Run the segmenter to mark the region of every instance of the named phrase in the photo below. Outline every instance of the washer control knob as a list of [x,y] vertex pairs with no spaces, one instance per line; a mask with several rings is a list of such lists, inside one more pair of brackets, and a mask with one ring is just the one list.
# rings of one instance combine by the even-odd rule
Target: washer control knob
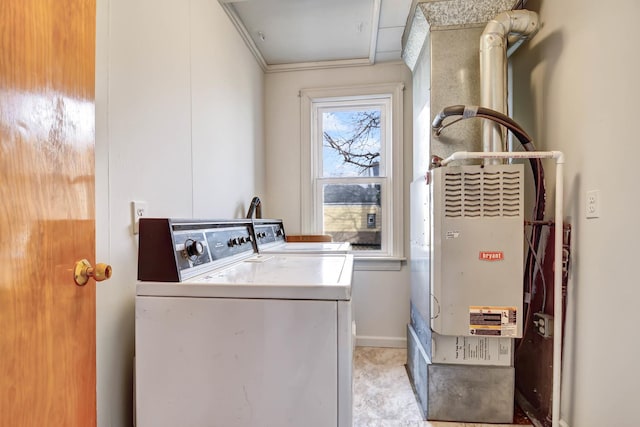
[[190,239],[185,242],[185,249],[187,256],[191,258],[195,258],[203,254],[204,252],[204,246],[202,242]]

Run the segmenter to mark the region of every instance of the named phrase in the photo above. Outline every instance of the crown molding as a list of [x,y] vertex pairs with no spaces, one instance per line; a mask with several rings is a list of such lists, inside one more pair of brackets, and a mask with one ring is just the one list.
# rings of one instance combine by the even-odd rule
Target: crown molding
[[233,0],[217,0],[227,15],[263,71],[266,73],[275,73],[280,72],[338,68],[373,65],[375,62],[375,58],[377,46],[378,28],[381,10],[381,0],[374,0],[372,11],[372,19],[371,38],[368,58],[304,62],[279,64],[268,64],[250,35],[240,18],[232,4]]
[[252,54],[255,58],[261,68],[265,72],[267,72],[268,65],[241,20],[231,2],[223,0],[219,0],[219,3],[228,16]]

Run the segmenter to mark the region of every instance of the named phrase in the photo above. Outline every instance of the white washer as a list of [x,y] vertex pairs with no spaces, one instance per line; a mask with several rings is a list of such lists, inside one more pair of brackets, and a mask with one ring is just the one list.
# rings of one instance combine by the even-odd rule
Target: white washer
[[351,249],[351,244],[348,242],[286,242],[286,238],[284,228],[283,221],[276,219],[256,219],[254,223],[255,238],[257,244],[258,252],[263,254],[270,253],[348,253]]
[[[259,426],[270,427],[350,427],[352,423],[352,385],[351,284],[353,269],[353,255],[342,254],[291,255],[287,254],[257,255],[251,221],[203,222],[147,219],[140,222],[139,275],[136,300],[136,409],[138,427],[212,426],[229,427]],[[169,248],[161,248],[160,241],[170,244]]]

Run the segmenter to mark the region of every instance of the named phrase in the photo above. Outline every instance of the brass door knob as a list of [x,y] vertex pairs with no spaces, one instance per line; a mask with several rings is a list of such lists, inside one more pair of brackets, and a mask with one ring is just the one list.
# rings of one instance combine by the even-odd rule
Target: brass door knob
[[106,280],[110,278],[112,274],[112,268],[109,264],[100,263],[96,264],[95,268],[91,266],[90,262],[85,259],[76,262],[74,270],[74,281],[79,286],[84,286],[92,276],[97,282]]

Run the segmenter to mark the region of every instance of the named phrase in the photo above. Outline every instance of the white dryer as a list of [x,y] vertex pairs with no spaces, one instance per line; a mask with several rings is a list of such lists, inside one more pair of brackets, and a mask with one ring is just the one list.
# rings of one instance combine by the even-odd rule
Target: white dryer
[[258,250],[260,254],[277,253],[347,253],[351,250],[351,246],[349,242],[287,242],[284,228],[283,221],[278,219],[255,219],[254,224],[255,238]]
[[139,260],[136,305],[136,410],[138,427],[189,426],[252,427],[256,426],[273,427],[350,427],[352,422],[352,382],[351,287],[354,259],[349,254],[257,254],[251,220],[216,221],[180,221],[168,219],[142,219],[140,223]]

